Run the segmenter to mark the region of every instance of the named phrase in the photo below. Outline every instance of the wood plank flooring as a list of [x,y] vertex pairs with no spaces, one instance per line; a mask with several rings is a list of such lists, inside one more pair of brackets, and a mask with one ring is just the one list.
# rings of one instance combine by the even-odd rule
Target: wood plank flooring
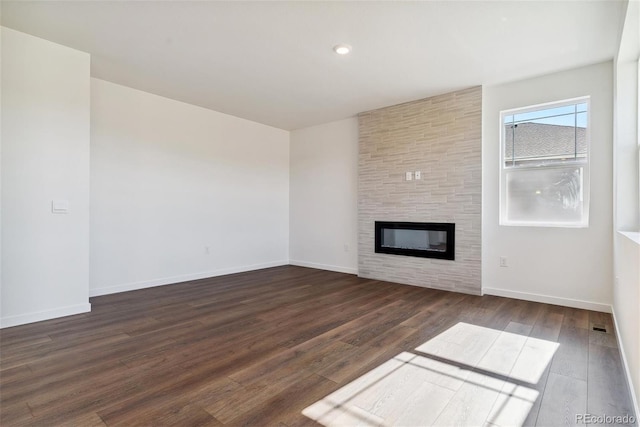
[[[202,426],[239,425],[274,426],[381,424],[412,425],[576,425],[576,413],[633,415],[610,315],[491,296],[479,297],[363,279],[351,275],[287,266],[93,298],[91,313],[0,330],[0,425],[106,426],[165,425]],[[607,333],[591,331],[593,325],[606,325]]]

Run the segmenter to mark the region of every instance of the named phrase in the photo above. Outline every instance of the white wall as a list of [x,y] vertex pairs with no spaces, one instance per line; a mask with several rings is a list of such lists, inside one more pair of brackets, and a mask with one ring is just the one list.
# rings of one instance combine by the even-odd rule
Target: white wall
[[620,47],[615,63],[615,80],[614,183],[615,234],[614,239],[614,274],[613,309],[619,341],[636,406],[636,415],[640,414],[640,316],[639,312],[640,302],[640,219],[638,162],[639,158],[638,121],[638,60],[640,52],[640,2],[628,2]]
[[[609,312],[612,299],[612,120],[612,62],[606,62],[589,66],[507,84],[485,87],[483,93],[483,151],[482,280],[484,293],[533,300]],[[591,137],[590,170],[591,181],[590,222],[588,228],[520,227],[499,226],[499,167],[500,131],[499,114],[501,110],[584,96],[591,95]],[[507,256],[508,267],[499,267],[499,256]]]
[[91,295],[98,295],[284,264],[288,263],[289,132],[92,78],[91,155]]
[[640,244],[636,241],[616,232],[615,239],[615,283],[613,301],[613,308],[616,325],[616,329],[626,368],[636,407],[636,414],[640,414],[640,367],[640,315],[639,311],[640,303]]
[[[2,302],[2,255],[2,185],[2,117],[2,61],[2,33],[3,35],[2,27],[0,27],[0,327],[2,327],[2,319],[3,315]],[[1,14],[2,7],[0,4],[0,16]]]
[[290,256],[292,264],[357,274],[357,209],[358,123],[357,117],[338,121],[293,131],[291,135],[290,192]]
[[[75,50],[6,28],[2,28],[2,114],[2,157],[1,161],[2,209],[1,327],[5,327],[89,311],[88,293],[89,269],[89,161],[90,99],[89,55]],[[53,199],[69,200],[68,214],[52,214],[51,203]]]
[[614,98],[615,124],[614,132],[615,144],[615,152],[614,156],[615,166],[614,173],[615,191],[614,195],[616,230],[640,231],[640,200],[638,153],[638,62],[640,51],[640,4],[632,1],[627,3],[626,18],[624,24],[619,50],[615,62],[615,94]]

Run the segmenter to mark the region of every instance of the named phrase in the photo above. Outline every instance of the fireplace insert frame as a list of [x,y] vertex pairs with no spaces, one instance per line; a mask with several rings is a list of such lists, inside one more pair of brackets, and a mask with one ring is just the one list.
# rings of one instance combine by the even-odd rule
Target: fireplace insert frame
[[[412,222],[401,222],[375,221],[375,253],[379,253],[427,258],[455,260],[455,223],[434,223]],[[446,231],[446,250],[443,251],[386,247],[382,245],[383,229],[421,230],[434,231]]]

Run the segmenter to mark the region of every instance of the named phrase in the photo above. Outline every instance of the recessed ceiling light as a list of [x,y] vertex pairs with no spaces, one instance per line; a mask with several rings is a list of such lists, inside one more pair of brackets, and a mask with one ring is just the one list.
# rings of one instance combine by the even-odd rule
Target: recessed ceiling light
[[345,55],[349,53],[352,49],[350,45],[344,44],[339,44],[335,46],[334,45],[333,49],[337,54],[341,55]]

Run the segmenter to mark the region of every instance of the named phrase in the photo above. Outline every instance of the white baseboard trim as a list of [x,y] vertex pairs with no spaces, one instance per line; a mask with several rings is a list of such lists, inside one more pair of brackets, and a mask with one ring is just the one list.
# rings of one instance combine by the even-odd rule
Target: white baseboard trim
[[612,317],[613,319],[616,337],[623,365],[624,370],[626,375],[627,384],[634,407],[636,419],[640,416],[640,409],[639,404],[638,397],[635,392],[634,384],[632,378],[630,369],[628,364],[626,355],[624,350],[624,346],[619,334],[619,329],[617,319],[614,308],[612,306]]
[[344,267],[339,266],[322,264],[318,263],[296,260],[290,260],[289,263],[291,265],[318,269],[338,272],[357,275],[358,274],[358,270],[354,268]]
[[197,273],[181,275],[135,282],[117,285],[101,287],[90,289],[89,293],[90,297],[100,296],[105,295],[142,289],[159,286],[174,284],[188,281],[244,272],[268,268],[281,266],[289,264],[288,260],[282,260],[244,266],[235,267]]
[[0,329],[42,321],[78,314],[89,312],[91,311],[91,303],[85,303],[71,306],[67,306],[48,310],[0,318]]
[[552,296],[508,290],[493,288],[485,288],[482,289],[483,294],[505,297],[536,302],[551,304],[576,308],[591,310],[600,312],[611,313],[611,306],[607,304],[581,300]]

